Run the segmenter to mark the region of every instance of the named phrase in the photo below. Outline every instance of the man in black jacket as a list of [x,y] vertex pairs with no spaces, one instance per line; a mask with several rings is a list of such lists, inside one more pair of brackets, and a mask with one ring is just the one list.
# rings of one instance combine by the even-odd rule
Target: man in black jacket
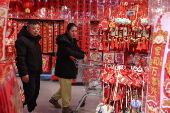
[[16,64],[18,69],[19,75],[21,78],[23,85],[24,92],[25,96],[25,101],[24,105],[28,104],[27,105],[29,113],[30,112],[32,112],[35,108],[37,105],[36,100],[39,94],[40,84],[40,75],[42,71],[42,62],[41,47],[39,43],[39,41],[41,38],[41,36],[39,34],[40,30],[40,26],[38,22],[34,20],[30,20],[27,26],[23,26],[23,27],[18,34],[18,38],[15,43],[15,46],[17,54],[16,60],[17,62]]

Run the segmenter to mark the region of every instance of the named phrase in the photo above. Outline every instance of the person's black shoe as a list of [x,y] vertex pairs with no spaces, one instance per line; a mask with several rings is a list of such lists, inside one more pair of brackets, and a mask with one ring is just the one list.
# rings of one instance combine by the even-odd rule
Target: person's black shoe
[[62,112],[63,113],[73,113],[73,110],[71,108],[67,107],[63,107]]
[[27,105],[29,113],[30,112],[32,112],[35,108],[36,106],[31,105]]

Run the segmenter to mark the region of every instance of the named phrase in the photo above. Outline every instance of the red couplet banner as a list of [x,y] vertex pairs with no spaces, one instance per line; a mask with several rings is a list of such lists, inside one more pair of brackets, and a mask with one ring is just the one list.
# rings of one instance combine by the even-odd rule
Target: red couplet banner
[[170,24],[170,12],[167,12],[156,16],[153,33],[152,36],[152,43],[150,59],[150,69],[148,77],[148,83],[147,94],[146,107],[145,113],[169,113],[170,111],[170,47],[169,49],[170,42],[170,38],[169,36],[170,30],[168,25]]

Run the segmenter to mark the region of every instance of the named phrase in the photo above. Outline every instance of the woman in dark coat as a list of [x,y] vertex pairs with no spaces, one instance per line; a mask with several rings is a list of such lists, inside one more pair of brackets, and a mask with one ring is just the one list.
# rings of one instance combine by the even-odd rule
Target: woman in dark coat
[[57,108],[61,108],[61,106],[58,102],[59,99],[62,98],[62,106],[63,108],[62,113],[70,113],[72,112],[71,108],[69,108],[71,97],[71,88],[72,80],[76,78],[77,76],[77,66],[76,68],[74,61],[69,57],[71,56],[77,59],[82,59],[86,62],[87,58],[84,52],[80,50],[80,49],[77,45],[77,41],[75,37],[76,37],[77,33],[77,26],[73,23],[69,23],[67,27],[67,31],[63,34],[58,36],[57,39],[57,43],[58,47],[56,64],[55,73],[56,76],[58,76],[59,83],[60,85],[60,89],[53,95],[49,101],[51,103]]

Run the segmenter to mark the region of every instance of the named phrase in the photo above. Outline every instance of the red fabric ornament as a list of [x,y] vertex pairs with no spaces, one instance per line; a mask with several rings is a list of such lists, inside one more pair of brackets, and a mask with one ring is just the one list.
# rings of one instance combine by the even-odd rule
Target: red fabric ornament
[[24,0],[22,3],[22,5],[26,13],[30,13],[32,8],[33,8],[33,2],[29,0]]

